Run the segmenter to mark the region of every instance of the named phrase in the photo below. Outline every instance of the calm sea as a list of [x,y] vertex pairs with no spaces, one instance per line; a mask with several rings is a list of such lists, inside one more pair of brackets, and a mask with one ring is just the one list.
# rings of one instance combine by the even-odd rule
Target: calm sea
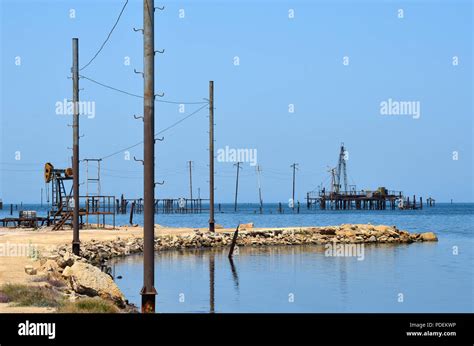
[[[216,212],[216,222],[226,227],[235,227],[238,223],[254,222],[256,227],[331,225],[346,223],[367,223],[392,225],[414,232],[434,231],[438,236],[439,242],[392,246],[386,245],[365,245],[363,261],[353,257],[326,257],[324,246],[297,246],[254,248],[240,248],[240,254],[230,263],[225,250],[162,251],[156,253],[156,269],[157,311],[162,312],[446,312],[474,312],[474,204],[438,204],[434,207],[411,211],[308,211],[301,203],[300,214],[294,214],[285,206],[284,214],[278,214],[278,204],[267,204],[263,215],[258,213],[258,206],[254,204],[240,204],[238,213],[233,213],[233,205],[223,203],[220,213]],[[142,281],[142,255],[135,255],[115,261],[113,266],[116,282],[129,300],[139,306]],[[170,226],[207,227],[208,213],[200,214],[157,214],[155,223]],[[118,215],[116,225],[128,224],[128,215]],[[9,208],[5,205],[0,217],[8,216]],[[141,224],[142,215],[136,214],[134,222]],[[22,209],[41,209],[37,206],[26,206]]]

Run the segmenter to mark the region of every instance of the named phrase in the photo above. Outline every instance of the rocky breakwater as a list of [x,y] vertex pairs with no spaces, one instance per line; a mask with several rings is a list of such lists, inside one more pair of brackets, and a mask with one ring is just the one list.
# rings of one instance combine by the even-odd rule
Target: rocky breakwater
[[[416,242],[437,241],[437,236],[433,232],[419,233],[411,233],[393,226],[362,224],[345,224],[338,226],[295,228],[255,230],[251,224],[238,231],[237,246],[263,246],[312,244],[321,245],[328,243],[368,243],[379,244],[383,243],[406,244]],[[118,237],[114,240],[102,241],[93,240],[81,244],[81,258],[70,254],[70,245],[64,245],[58,248],[58,264],[63,267],[72,265],[72,257],[93,265],[99,266],[111,258],[143,252],[143,238],[134,238],[122,239]],[[190,234],[178,235],[161,235],[155,237],[155,250],[166,250],[195,248],[216,248],[230,246],[234,233],[229,231],[223,231],[212,233],[196,230]]]
[[[298,245],[309,244],[322,245],[328,243],[391,243],[395,244],[400,243],[408,243],[428,241],[437,241],[437,237],[433,232],[419,233],[410,233],[407,231],[398,229],[394,226],[385,226],[383,225],[375,226],[363,224],[344,224],[339,226],[265,230],[253,230],[250,227],[239,232],[237,242],[237,246],[264,246],[287,245]],[[195,231],[194,234],[181,236],[163,236],[155,239],[155,249],[160,250],[211,247],[220,247],[230,245],[234,234],[231,232],[214,233]]]

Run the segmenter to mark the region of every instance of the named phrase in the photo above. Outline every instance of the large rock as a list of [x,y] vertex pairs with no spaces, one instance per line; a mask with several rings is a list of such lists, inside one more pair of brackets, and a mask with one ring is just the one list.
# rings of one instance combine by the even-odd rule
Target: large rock
[[29,275],[35,275],[37,274],[37,270],[31,265],[25,265],[24,270],[25,268],[25,273]]
[[373,229],[378,232],[378,233],[382,235],[383,234],[387,234],[387,235],[393,232],[393,228],[389,226],[383,225],[377,225],[379,226],[374,226]]
[[55,272],[59,271],[59,267],[56,261],[48,259],[45,262],[40,268],[41,271],[46,272]]
[[345,237],[351,237],[355,235],[356,233],[355,231],[350,228],[344,228],[336,231],[336,235],[342,236]]
[[421,237],[423,241],[438,241],[438,239],[436,235],[432,232],[426,232],[421,234]]
[[325,235],[336,235],[336,230],[333,228],[324,228],[320,230],[320,234]]
[[68,252],[67,251],[64,255],[57,260],[57,263],[59,267],[64,269],[65,268],[68,266],[72,266],[74,264],[75,260],[73,255]]
[[125,299],[122,293],[110,276],[104,273],[98,268],[86,263],[76,262],[70,267],[65,268],[62,275],[69,283],[72,289],[77,293],[92,296],[100,296],[101,298],[111,300],[120,307],[125,307]]

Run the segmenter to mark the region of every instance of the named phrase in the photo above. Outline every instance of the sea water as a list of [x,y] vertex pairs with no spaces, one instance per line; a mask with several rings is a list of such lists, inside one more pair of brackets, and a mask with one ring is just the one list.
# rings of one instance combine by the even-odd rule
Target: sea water
[[[158,312],[474,312],[473,288],[474,284],[474,204],[438,204],[434,207],[425,207],[421,210],[349,211],[321,210],[308,210],[302,203],[299,214],[284,206],[284,214],[278,214],[278,204],[265,204],[263,214],[259,214],[257,204],[240,204],[237,213],[233,213],[233,204],[221,204],[221,213],[216,206],[216,222],[226,227],[234,227],[239,223],[254,222],[255,227],[271,227],[337,225],[345,223],[364,223],[392,225],[411,232],[436,232],[439,242],[405,244],[401,245],[377,244],[365,244],[363,261],[355,257],[326,256],[325,247],[313,245],[297,246],[241,247],[232,262],[227,258],[227,249],[168,251],[158,251],[155,255],[155,276]],[[140,292],[143,282],[143,256],[139,254],[112,261],[113,272],[117,283],[129,301],[140,307]],[[159,214],[154,218],[156,223],[166,226],[189,227],[207,227],[209,215],[205,211],[201,214]],[[129,215],[116,215],[116,225],[128,224]],[[0,214],[0,218],[10,215],[8,204]],[[135,214],[134,223],[142,224],[142,214]],[[23,209],[40,210],[39,206],[25,205]]]

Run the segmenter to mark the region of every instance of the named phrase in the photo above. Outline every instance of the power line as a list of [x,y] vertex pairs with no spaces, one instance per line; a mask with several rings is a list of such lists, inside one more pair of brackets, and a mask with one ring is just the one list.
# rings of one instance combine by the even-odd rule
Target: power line
[[36,169],[2,169],[2,172],[42,172],[42,170]]
[[143,96],[136,94],[130,93],[126,91],[113,87],[97,81],[93,79],[83,75],[80,75],[80,77],[88,80],[94,83],[109,89],[113,90],[132,96],[139,98],[143,98]]
[[[181,119],[167,127],[154,134],[155,138],[159,135],[183,122],[203,109],[207,107],[207,104],[202,106],[196,110],[185,117]],[[143,140],[139,142],[134,144],[130,146],[117,151],[105,156],[101,158],[103,160],[121,153],[126,150],[128,150],[143,144]]]
[[181,119],[169,126],[159,132],[155,134],[155,137],[160,134],[176,126],[185,120],[186,120],[200,111],[205,108],[207,108],[207,102],[206,104],[202,106],[195,111],[191,113],[185,117]]
[[[80,75],[80,77],[88,80],[96,84],[109,89],[125,94],[131,96],[139,98],[143,98],[143,96],[125,91],[98,81],[86,76]],[[187,105],[196,104],[205,104],[209,103],[207,101],[187,102],[177,101],[165,100],[155,99],[155,102],[167,103],[172,104],[189,104]]]
[[119,21],[128,3],[128,0],[126,0],[125,4],[124,4],[122,9],[115,23],[104,41],[99,49],[89,62],[84,66],[81,69],[80,67],[80,71],[81,71],[88,67],[99,54],[104,47],[107,42],[111,36]]

